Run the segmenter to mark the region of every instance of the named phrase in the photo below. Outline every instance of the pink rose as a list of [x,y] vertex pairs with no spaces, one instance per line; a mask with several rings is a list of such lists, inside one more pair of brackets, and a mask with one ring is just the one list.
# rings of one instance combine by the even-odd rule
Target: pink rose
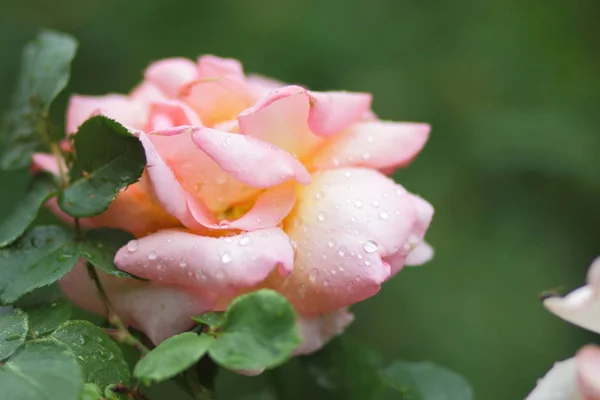
[[[401,270],[405,264],[422,264],[432,256],[432,249],[422,240],[434,213],[430,203],[408,192],[384,174],[409,164],[428,140],[429,125],[381,121],[370,111],[371,95],[363,93],[317,92],[259,77],[245,76],[238,61],[203,55],[196,63],[186,59],[169,59],[153,63],[145,72],[145,80],[128,95],[109,95],[101,97],[72,96],[67,113],[67,132],[74,133],[82,122],[98,111],[119,121],[139,137],[146,151],[147,167],[141,181],[123,190],[104,214],[81,220],[85,227],[107,226],[129,230],[138,238],[118,251],[114,262],[123,270],[151,281],[147,282],[102,275],[103,282],[116,311],[130,324],[145,332],[156,343],[194,326],[190,316],[213,310],[223,310],[234,296],[260,288],[272,288],[284,294],[299,313],[299,324],[304,340],[297,353],[314,352],[333,336],[341,333],[353,318],[346,308],[379,292],[382,283]],[[74,302],[87,309],[100,313],[105,311],[81,265],[61,281],[62,289]],[[52,171],[57,165],[46,154],[33,157],[36,167]],[[54,201],[48,205],[60,214]]]

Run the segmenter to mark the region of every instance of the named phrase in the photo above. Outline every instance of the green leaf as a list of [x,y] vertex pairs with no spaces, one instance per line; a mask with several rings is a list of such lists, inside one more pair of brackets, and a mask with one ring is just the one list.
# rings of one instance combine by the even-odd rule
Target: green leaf
[[32,154],[44,141],[48,140],[48,126],[47,121],[49,108],[54,99],[64,88],[69,80],[70,70],[70,64],[75,55],[77,43],[71,36],[51,31],[44,31],[39,34],[36,39],[27,44],[23,50],[21,70],[11,108],[6,125],[8,138],[7,149],[0,164],[5,169],[14,169],[23,168],[29,165]]
[[56,186],[50,177],[46,175],[38,175],[35,179],[30,189],[23,199],[18,203],[16,208],[9,215],[0,225],[0,247],[6,246],[13,242],[22,235],[35,219],[41,206],[56,192]]
[[134,370],[134,376],[148,385],[152,382],[160,382],[168,379],[184,371],[194,364],[206,353],[214,338],[208,335],[198,335],[192,332],[186,332],[171,337],[160,344],[153,350],[138,362]]
[[0,365],[0,386],[3,396],[8,400],[78,400],[84,384],[81,370],[74,356],[63,346],[51,340],[44,339],[28,342],[18,351],[4,365]]
[[117,383],[128,383],[130,379],[130,373],[129,368],[118,345],[113,341],[98,327],[87,321],[68,321],[52,333],[51,337],[62,343],[66,344],[71,351],[77,356],[78,361],[82,368],[85,381],[97,384],[101,387]]
[[281,294],[271,290],[263,289],[237,298],[230,305],[225,314],[225,319],[218,337],[209,350],[210,357],[218,364],[229,369],[255,371],[276,366],[285,361],[293,350],[301,343],[296,323],[296,315],[293,308]]
[[302,358],[302,362],[306,365],[308,372],[316,378],[317,384],[331,391],[334,399],[355,400],[369,399],[378,400],[399,399],[397,391],[386,387],[378,374],[378,370],[382,365],[381,357],[376,353],[366,348],[356,341],[346,336],[342,336],[331,341],[327,346],[318,352]]
[[132,277],[132,275],[118,269],[114,263],[114,258],[117,251],[119,249],[130,241],[134,239],[133,235],[123,230],[108,228],[100,228],[88,232],[85,236],[84,241],[80,243],[80,249],[81,255],[89,261],[93,265],[99,268],[109,275],[120,277]]
[[11,303],[34,289],[51,284],[61,278],[74,267],[78,259],[77,245],[74,241],[73,233],[65,228],[54,226],[42,226],[33,228],[11,246],[0,250],[0,303]]
[[214,330],[220,327],[225,321],[225,313],[221,312],[209,312],[198,316],[191,317],[194,321],[200,324],[208,325],[211,330]]
[[390,366],[380,371],[381,378],[385,384],[398,390],[402,390],[406,388],[412,389],[411,392],[418,393],[419,397],[415,396],[414,398],[420,400],[472,400],[474,397],[473,392],[468,382],[460,375],[448,369],[436,365],[430,362],[418,362],[414,363],[400,362],[395,362]]
[[104,116],[100,115],[90,118],[82,124],[74,138],[74,143],[76,159],[71,171],[71,185],[59,194],[58,203],[62,210],[74,217],[86,217],[99,214],[106,210],[120,190],[137,181],[141,176],[146,163],[145,153],[141,142],[119,123]]
[[29,332],[34,336],[39,336],[51,332],[68,320],[70,318],[72,311],[72,305],[65,299],[59,299],[51,303],[42,304],[34,307],[23,309],[28,313],[29,327]]
[[7,307],[0,307],[0,360],[4,360],[13,354],[21,345],[24,341],[26,337],[28,329],[28,322],[27,315],[20,310]]
[[102,398],[102,393],[99,387],[96,385],[92,383],[86,383],[83,388],[82,392],[80,395],[79,400],[98,400]]

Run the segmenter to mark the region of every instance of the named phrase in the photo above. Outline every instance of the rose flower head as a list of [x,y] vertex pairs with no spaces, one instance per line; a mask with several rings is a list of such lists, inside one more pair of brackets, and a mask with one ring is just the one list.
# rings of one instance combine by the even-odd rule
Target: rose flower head
[[[245,76],[239,61],[203,55],[196,61],[177,58],[155,62],[144,72],[144,80],[129,95],[71,96],[66,119],[67,134],[74,134],[83,121],[98,113],[116,120],[141,140],[148,162],[141,180],[121,191],[103,214],[79,220],[83,228],[113,227],[129,231],[137,238],[118,250],[114,262],[120,269],[145,280],[114,277],[97,271],[111,304],[126,323],[144,332],[155,344],[195,326],[191,316],[224,309],[238,295],[262,288],[274,289],[286,297],[296,310],[302,343],[295,353],[311,353],[342,331],[353,319],[347,308],[378,293],[382,283],[400,271],[404,265],[419,265],[431,258],[433,251],[423,238],[433,216],[432,206],[385,175],[409,164],[427,142],[430,128],[427,124],[380,121],[371,110],[371,94],[341,92],[318,92],[256,76]],[[98,314],[106,310],[82,263],[59,282],[64,292],[75,304]],[[34,167],[57,174],[58,164],[51,155],[35,154]],[[67,221],[53,198],[47,205]]]

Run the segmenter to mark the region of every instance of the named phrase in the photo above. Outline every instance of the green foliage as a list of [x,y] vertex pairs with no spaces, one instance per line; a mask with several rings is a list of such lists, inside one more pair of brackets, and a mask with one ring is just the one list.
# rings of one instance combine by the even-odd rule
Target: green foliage
[[68,81],[70,73],[70,64],[76,52],[77,43],[71,36],[51,31],[43,31],[23,49],[21,71],[12,105],[6,124],[6,131],[9,141],[9,148],[4,154],[0,164],[5,169],[16,169],[25,167],[30,163],[31,154],[49,139],[47,119],[50,106],[55,97],[63,90]]
[[68,320],[71,316],[72,310],[71,304],[66,299],[59,299],[50,303],[43,303],[35,306],[22,309],[27,313],[29,322],[29,333],[34,337],[49,333],[53,331]]
[[127,129],[117,122],[101,115],[90,118],[82,124],[74,138],[76,160],[70,172],[71,182],[59,195],[58,202],[63,211],[74,217],[86,217],[99,214],[106,210],[121,189],[137,181],[141,176],[145,166],[146,160],[143,146],[137,138],[131,135]]
[[114,257],[117,250],[135,237],[131,234],[122,230],[109,228],[101,228],[88,231],[79,246],[82,257],[88,260],[93,265],[99,268],[109,275],[120,277],[132,277],[132,275],[118,269],[114,263]]
[[46,175],[39,175],[34,178],[34,182],[24,198],[18,203],[16,207],[0,225],[0,248],[8,245],[22,235],[35,219],[41,206],[57,191],[56,186],[50,177]]
[[102,398],[102,394],[100,389],[96,384],[90,383],[85,383],[81,394],[80,395],[79,400],[98,400]]
[[408,390],[411,395],[410,399],[419,400],[472,400],[474,397],[473,392],[468,382],[461,376],[454,372],[447,369],[428,362],[418,362],[414,363],[400,362],[395,362],[387,368],[380,370],[381,379],[385,384],[398,390],[399,391]]
[[84,383],[81,369],[76,360],[75,356],[62,345],[49,339],[42,339],[26,343],[4,365],[0,365],[0,387],[4,396],[8,400],[78,400]]
[[218,338],[210,347],[209,354],[216,363],[224,367],[237,370],[256,371],[274,367],[285,361],[292,351],[300,344],[295,311],[289,302],[280,294],[271,290],[263,289],[237,298],[230,305],[225,314],[225,320],[219,330]]
[[189,368],[194,364],[206,353],[214,338],[205,334],[199,335],[192,332],[187,332],[171,337],[163,342],[147,355],[139,361],[134,370],[134,376],[147,384],[154,382],[160,382],[173,377]]
[[27,315],[20,310],[7,307],[0,307],[0,361],[6,359],[14,353],[25,340],[28,330],[28,322]]
[[192,319],[200,324],[206,325],[212,330],[218,329],[225,321],[225,313],[221,312],[210,312],[197,316],[192,317]]
[[0,303],[11,303],[34,289],[51,284],[61,278],[74,267],[78,259],[78,252],[73,233],[65,228],[54,226],[43,226],[32,229],[11,246],[0,250]]
[[130,379],[130,375],[129,368],[118,345],[109,338],[101,329],[87,321],[69,321],[52,333],[51,337],[56,340],[66,345],[72,353],[76,355],[78,361],[82,368],[85,381],[97,384],[102,388],[110,384],[123,383],[128,383]]

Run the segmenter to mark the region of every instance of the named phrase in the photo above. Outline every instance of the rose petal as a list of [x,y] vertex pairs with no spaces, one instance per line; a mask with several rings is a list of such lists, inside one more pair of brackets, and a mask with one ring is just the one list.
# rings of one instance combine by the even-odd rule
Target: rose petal
[[180,88],[184,85],[198,78],[197,67],[195,63],[190,60],[183,58],[172,58],[159,61],[152,64],[147,68],[144,74],[146,80],[154,84],[168,96],[175,99],[178,96]]
[[286,83],[270,78],[255,74],[247,75],[246,81],[247,83],[256,95],[257,98],[268,95],[270,93],[287,85]]
[[243,68],[240,62],[237,60],[229,58],[223,58],[212,55],[205,55],[198,58],[197,62],[198,68],[198,78],[215,77],[227,77],[231,79],[244,80],[244,75]]
[[428,124],[398,123],[378,121],[366,121],[356,123],[341,134],[333,138],[312,157],[309,166],[310,170],[319,170],[352,166],[361,166],[379,169],[386,169],[402,167],[408,165],[413,160],[423,147],[428,139],[430,128]]
[[600,400],[600,347],[593,345],[587,345],[578,351],[575,358],[577,363],[578,381],[580,390],[586,400]]
[[[202,314],[210,310],[215,298],[214,295],[183,287],[171,286],[131,279],[119,278],[107,275],[98,270],[98,274],[103,287],[116,313],[123,319],[125,323],[143,331],[153,343],[157,344],[171,336],[188,330],[194,326],[191,316]],[[60,286],[67,297],[77,305],[89,311],[100,314],[106,314],[106,310],[98,295],[97,289],[89,277],[84,262],[80,263],[60,281]]]
[[342,169],[321,172],[313,175],[313,183],[298,190],[298,204],[285,221],[285,230],[297,246],[294,272],[284,279],[273,275],[268,283],[287,297],[301,314],[311,316],[323,314],[368,298],[379,291],[381,283],[390,276],[390,267],[381,259],[399,251],[410,235],[417,217],[413,197],[390,179],[374,170],[362,169]]
[[343,308],[336,311],[323,315],[315,317],[310,317],[298,316],[298,325],[302,342],[300,346],[294,350],[294,355],[305,354],[309,354],[318,350],[334,337],[343,333],[346,328],[354,319],[354,315],[348,312],[348,308]]
[[564,297],[551,297],[544,300],[544,306],[561,318],[574,324],[598,333],[600,333],[600,298],[592,286],[587,285],[575,290]]
[[201,124],[200,118],[197,115],[190,107],[181,101],[171,100],[158,100],[150,103],[150,114],[147,129],[148,131],[166,129],[181,126],[200,126]]
[[[310,181],[310,176],[302,164],[290,154],[275,146],[245,135],[233,134],[208,128],[202,128],[195,131],[192,136],[193,142],[209,156],[225,171],[231,174],[240,181],[256,188],[265,188],[272,187],[292,179],[307,185]],[[268,159],[268,166],[264,165]]]
[[564,361],[555,363],[551,370],[541,379],[538,382],[536,387],[525,400],[584,400],[580,393],[577,383],[576,376],[576,372],[577,366],[574,357]]
[[[171,184],[164,186],[158,183],[153,186],[161,203],[166,204],[177,202],[182,208],[178,209],[176,217],[189,218],[184,211],[187,207],[179,196],[179,192],[189,193],[191,199],[197,202],[197,208],[205,205],[208,210],[217,213],[225,211],[233,204],[245,200],[258,193],[258,189],[242,183],[233,176],[225,171],[203,151],[196,146],[192,140],[192,133],[198,130],[198,127],[191,127],[179,134],[172,136],[167,132],[166,136],[160,131],[151,132],[147,140],[143,141],[147,153],[155,166],[149,169],[149,173],[152,178],[158,175],[159,170],[164,177],[170,176]],[[181,187],[173,192],[169,188],[176,183]]]
[[201,236],[177,230],[165,230],[138,240],[134,243],[124,247],[117,252],[115,262],[120,269],[140,277],[167,284],[178,285],[210,291],[219,294],[231,294],[242,288],[250,287],[262,281],[277,266],[280,273],[288,274],[293,266],[293,250],[285,233],[279,227],[270,229],[258,230],[235,236],[218,238]]
[[44,171],[49,173],[55,176],[59,176],[60,170],[58,163],[55,156],[51,154],[41,153],[34,153],[32,156],[32,173],[36,173],[38,171]]
[[92,116],[98,113],[109,117],[123,124],[131,127],[135,129],[143,129],[147,119],[147,110],[143,103],[122,95],[88,96],[72,95],[67,108],[66,123],[66,127],[67,133],[75,133],[81,124]]
[[241,113],[238,118],[240,127],[240,132],[256,138],[276,145],[298,157],[302,157],[317,146],[322,140],[319,136],[326,137],[342,131],[355,122],[359,120],[370,106],[371,97],[367,94],[334,92],[324,93],[310,92],[299,86],[287,86],[272,92],[252,107]]
[[433,258],[434,252],[433,248],[426,242],[422,241],[407,255],[405,261],[405,265],[412,266],[420,266],[424,264]]

